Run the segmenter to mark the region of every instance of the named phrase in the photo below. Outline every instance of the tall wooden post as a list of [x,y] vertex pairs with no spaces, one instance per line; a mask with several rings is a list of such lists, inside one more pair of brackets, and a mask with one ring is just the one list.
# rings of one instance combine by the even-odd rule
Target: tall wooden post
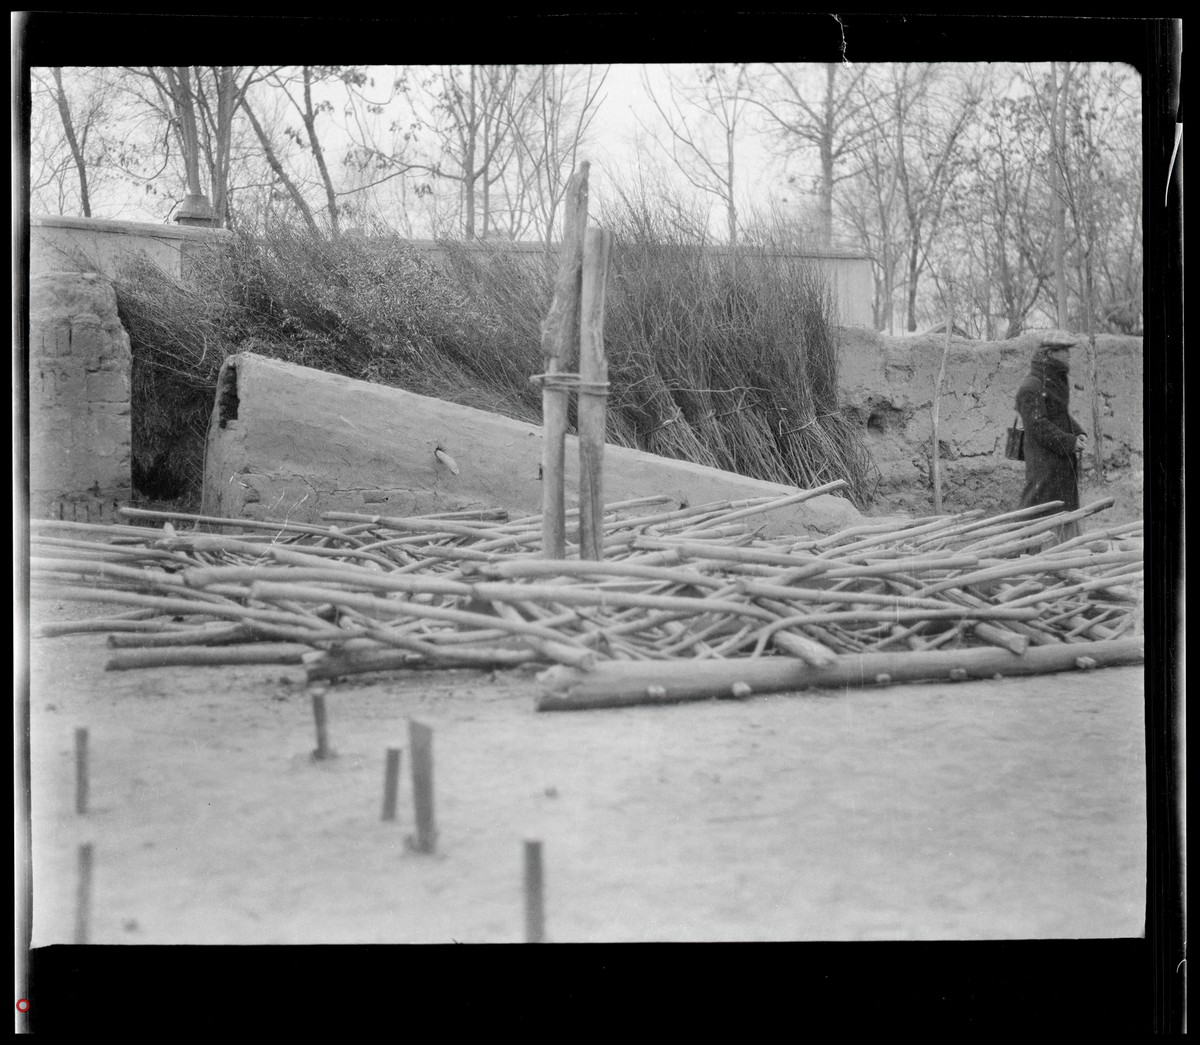
[[578,343],[583,249],[587,218],[589,162],[583,161],[568,182],[564,201],[563,234],[560,263],[551,307],[542,325],[543,383],[543,455],[542,459],[543,511],[542,524],[543,556],[552,559],[565,559],[565,515],[564,492],[565,438],[568,419],[570,388],[566,383],[555,383],[554,375],[564,372],[571,360],[572,349]]
[[578,404],[578,429],[580,445],[580,559],[599,560],[603,559],[603,462],[606,428],[607,402],[607,365],[604,346],[603,331],[607,277],[611,256],[612,232],[593,228],[586,231],[583,257],[580,326],[580,348]]

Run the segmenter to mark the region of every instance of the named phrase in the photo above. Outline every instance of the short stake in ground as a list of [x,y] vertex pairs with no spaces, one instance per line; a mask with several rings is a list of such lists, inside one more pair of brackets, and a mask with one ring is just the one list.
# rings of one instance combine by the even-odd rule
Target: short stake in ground
[[75,733],[76,791],[75,805],[77,814],[83,814],[87,812],[89,790],[88,775],[88,728],[76,728]]
[[312,701],[316,732],[317,747],[313,749],[312,755],[315,760],[322,761],[335,757],[335,753],[328,744],[327,715],[325,700],[325,688],[313,688],[312,695]]
[[387,748],[386,755],[384,790],[382,812],[382,821],[392,821],[396,820],[398,790],[401,761],[401,751],[397,748]]
[[78,879],[74,943],[80,945],[89,943],[89,934],[93,870],[93,843],[87,843],[80,846],[78,852]]
[[544,883],[541,841],[526,840],[524,844],[524,879],[526,938],[527,943],[544,943]]
[[417,834],[408,838],[409,847],[419,853],[433,853],[435,849],[436,833],[434,825],[433,800],[433,766],[432,731],[428,726],[410,719],[409,726],[409,743],[412,766],[412,784]]

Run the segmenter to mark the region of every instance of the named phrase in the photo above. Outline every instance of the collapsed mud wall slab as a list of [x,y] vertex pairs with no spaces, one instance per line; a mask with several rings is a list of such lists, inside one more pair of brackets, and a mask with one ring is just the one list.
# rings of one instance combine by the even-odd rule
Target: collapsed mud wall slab
[[[839,367],[839,393],[842,409],[862,425],[864,439],[881,476],[875,506],[886,510],[927,511],[932,503],[931,457],[933,400],[945,342],[944,335],[896,339],[868,331],[843,329]],[[1026,373],[1039,337],[1034,334],[999,342],[951,340],[939,409],[940,468],[945,511],[975,508],[1002,511],[1015,507],[1024,483],[1024,464],[1004,459],[1004,432],[1013,423],[1015,391]],[[1126,492],[1140,501],[1143,442],[1143,339],[1104,335],[1095,339],[1100,432],[1107,479],[1136,477]],[[1071,413],[1094,438],[1092,368],[1085,339],[1071,354]],[[1083,487],[1104,491],[1101,477],[1091,473],[1091,454],[1084,461]],[[1126,506],[1135,518],[1140,516],[1140,504]]]
[[[227,359],[219,378],[206,452],[203,510],[207,514],[230,518],[318,520],[322,511],[341,511],[394,516],[498,507],[525,515],[541,512],[541,428],[484,411],[249,354],[238,354]],[[793,493],[793,488],[611,445],[605,451],[604,498],[608,502],[662,494],[686,505]],[[769,534],[830,533],[858,523],[862,517],[847,499],[822,495],[764,518]],[[568,507],[578,503],[578,443],[568,436],[566,490]]]
[[131,497],[131,448],[130,341],[118,317],[116,296],[110,281],[95,273],[66,271],[37,273],[30,278],[29,441],[29,510],[32,517],[97,522],[113,519],[117,505]]

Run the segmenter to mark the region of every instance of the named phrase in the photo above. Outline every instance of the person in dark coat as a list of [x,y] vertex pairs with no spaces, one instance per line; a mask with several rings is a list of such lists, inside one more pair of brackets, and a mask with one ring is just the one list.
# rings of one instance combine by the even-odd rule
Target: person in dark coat
[[[1062,507],[1047,508],[1045,515],[1079,508],[1079,482],[1080,460],[1087,444],[1087,436],[1082,428],[1069,414],[1069,378],[1070,350],[1075,341],[1068,335],[1057,334],[1045,337],[1034,351],[1029,372],[1016,391],[1016,408],[1022,419],[1025,431],[1024,448],[1027,480],[1018,507],[1026,508],[1054,501],[1063,501]],[[1059,528],[1060,542],[1081,533],[1078,521]]]

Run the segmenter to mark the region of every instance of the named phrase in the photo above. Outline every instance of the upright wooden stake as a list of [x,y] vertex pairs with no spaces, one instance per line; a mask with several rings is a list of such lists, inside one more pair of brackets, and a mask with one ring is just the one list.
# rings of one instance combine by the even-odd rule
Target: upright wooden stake
[[603,559],[603,461],[606,430],[607,398],[607,365],[604,348],[603,331],[607,276],[611,257],[612,235],[608,230],[589,229],[586,234],[583,257],[578,405],[578,429],[580,445],[580,555],[581,559],[598,560]]
[[563,234],[560,263],[551,307],[542,325],[543,383],[543,452],[542,463],[543,505],[542,531],[544,556],[553,559],[565,559],[564,475],[566,434],[569,406],[569,386],[555,382],[554,375],[562,373],[571,360],[571,351],[578,341],[583,244],[587,218],[589,162],[583,161],[568,182],[564,201]]
[[88,771],[88,729],[80,727],[75,730],[76,774],[76,814],[83,814],[87,812],[89,790]]
[[524,844],[524,880],[526,927],[526,943],[544,943],[544,900],[542,846],[542,842],[527,840]]
[[327,730],[327,715],[324,697],[325,693],[324,689],[313,690],[312,697],[312,702],[315,724],[317,745],[312,754],[315,760],[326,760],[335,756],[329,746]]
[[409,728],[409,742],[412,767],[412,783],[417,831],[415,838],[410,838],[410,847],[420,853],[434,853],[436,836],[433,811],[433,771],[432,730],[426,725],[410,719]]
[[933,485],[934,515],[942,515],[942,493],[941,489],[939,424],[940,402],[954,319],[953,295],[951,295],[946,334],[932,405],[932,442],[931,467]]
[[75,931],[75,943],[80,945],[89,943],[93,866],[93,843],[87,843],[80,846],[78,852],[78,880]]
[[397,748],[388,748],[386,752],[385,778],[382,814],[382,819],[387,821],[396,819],[397,798],[401,758],[401,751]]

